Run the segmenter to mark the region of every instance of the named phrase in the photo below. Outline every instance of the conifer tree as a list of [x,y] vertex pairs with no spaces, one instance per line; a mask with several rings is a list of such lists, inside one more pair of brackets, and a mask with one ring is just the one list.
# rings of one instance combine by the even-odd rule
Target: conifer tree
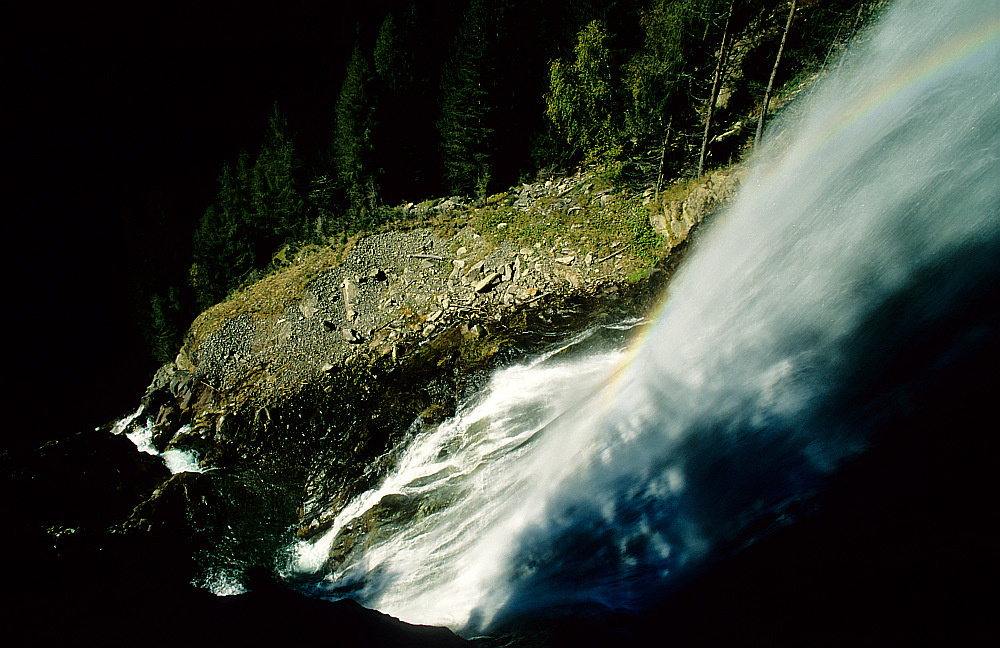
[[416,37],[414,9],[398,17],[393,13],[387,14],[380,26],[375,40],[373,54],[374,82],[371,87],[371,100],[374,106],[374,128],[372,136],[373,165],[379,172],[378,185],[384,201],[394,201],[408,193],[419,180],[433,155],[432,145],[426,144],[420,131],[428,129],[427,109],[422,104],[430,102],[418,92],[415,79],[416,53],[421,49]]
[[359,38],[356,42],[336,106],[336,123],[334,136],[333,151],[340,187],[345,196],[351,213],[361,217],[373,213],[377,204],[378,192],[375,170],[372,163],[373,154],[374,108],[371,96],[372,76],[371,64],[363,52]]
[[258,256],[270,253],[282,239],[304,236],[306,227],[303,198],[297,184],[298,163],[292,140],[288,133],[287,119],[279,112],[276,102],[269,118],[267,135],[252,169],[251,185],[253,224],[251,235],[255,239]]
[[473,0],[457,36],[451,57],[442,75],[441,90],[441,113],[437,125],[440,136],[440,148],[444,169],[445,186],[453,193],[469,193],[478,187],[483,192],[491,176],[490,158],[492,151],[492,129],[489,123],[489,113],[493,109],[489,89],[494,77],[491,73],[488,47],[496,37],[499,22],[496,10],[503,7],[492,6],[485,0]]
[[251,197],[251,172],[247,165],[248,154],[241,150],[235,165],[225,164],[219,178],[219,190],[216,204],[209,206],[205,211],[194,234],[193,249],[193,264],[190,271],[190,283],[195,292],[199,306],[206,307],[220,300],[254,268],[255,262],[251,224],[255,219]]

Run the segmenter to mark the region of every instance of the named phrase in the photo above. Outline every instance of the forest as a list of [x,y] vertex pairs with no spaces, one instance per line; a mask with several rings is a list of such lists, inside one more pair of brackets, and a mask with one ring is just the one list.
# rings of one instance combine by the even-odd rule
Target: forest
[[192,317],[236,289],[263,277],[300,245],[342,240],[359,231],[373,229],[402,217],[399,206],[433,197],[457,195],[476,201],[527,181],[590,166],[620,186],[657,186],[739,160],[752,148],[771,105],[837,59],[838,52],[882,7],[884,2],[853,0],[621,0],[610,2],[591,0],[476,0],[433,2],[415,0],[377,3],[355,12],[340,30],[348,38],[329,54],[335,86],[320,89],[330,100],[290,112],[276,96],[255,140],[243,141],[228,159],[219,159],[214,196],[200,213],[171,219],[162,203],[150,199],[129,222],[144,223],[133,236],[142,251],[131,258],[132,299],[153,362],[171,360]]

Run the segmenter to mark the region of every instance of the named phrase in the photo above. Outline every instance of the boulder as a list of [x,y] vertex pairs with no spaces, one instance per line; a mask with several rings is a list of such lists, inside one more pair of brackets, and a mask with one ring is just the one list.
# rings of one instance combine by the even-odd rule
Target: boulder
[[303,317],[307,319],[311,318],[317,311],[318,300],[315,294],[310,292],[306,292],[302,300],[298,305],[298,307]]
[[499,273],[494,271],[490,273],[485,277],[475,284],[473,289],[475,293],[480,293],[488,291],[496,280],[500,277]]
[[342,284],[346,314],[348,320],[354,321],[357,317],[357,306],[358,286],[357,281],[349,277],[345,277]]

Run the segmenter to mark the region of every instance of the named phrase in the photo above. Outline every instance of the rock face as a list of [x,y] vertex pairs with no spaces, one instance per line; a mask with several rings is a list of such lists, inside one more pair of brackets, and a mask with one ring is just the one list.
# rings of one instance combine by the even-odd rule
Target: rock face
[[[584,221],[538,240],[508,239],[518,221],[484,224],[468,217],[463,201],[453,199],[408,208],[410,213],[438,214],[449,219],[451,230],[426,226],[375,233],[355,239],[334,264],[287,269],[202,314],[192,327],[176,359],[156,372],[142,400],[143,411],[132,426],[152,420],[152,445],[159,451],[182,449],[194,452],[207,473],[161,474],[107,524],[123,537],[153,537],[176,528],[188,529],[174,542],[197,543],[238,533],[228,527],[240,520],[239,536],[288,542],[288,528],[305,540],[328,528],[340,507],[393,465],[393,450],[408,431],[435,424],[454,413],[457,399],[509,354],[542,347],[557,334],[603,319],[643,314],[680,258],[673,253],[638,283],[625,278],[638,265],[629,246],[613,240],[597,244]],[[580,209],[579,204],[640,206],[641,196],[594,189],[594,183],[579,177],[530,184],[501,199],[535,219]],[[389,499],[341,532],[330,560],[348,556],[366,534],[381,533],[416,516],[431,514],[437,503]],[[718,174],[690,192],[660,229],[673,248],[727,195],[735,181]],[[277,546],[248,550],[234,559],[242,566],[272,560]],[[275,287],[291,283],[300,287],[273,307]]]
[[685,240],[692,229],[706,217],[734,196],[745,173],[744,169],[734,168],[717,171],[691,189],[681,198],[667,198],[651,197],[651,201],[655,203],[650,211],[650,223],[655,231],[669,240],[673,246]]

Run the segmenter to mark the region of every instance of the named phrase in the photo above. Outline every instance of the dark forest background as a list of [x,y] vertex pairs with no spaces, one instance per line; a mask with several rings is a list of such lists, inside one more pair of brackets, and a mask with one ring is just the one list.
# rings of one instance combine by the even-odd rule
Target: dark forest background
[[[372,0],[362,3],[299,2],[124,5],[114,3],[9,6],[0,17],[4,123],[2,170],[7,255],[8,386],[13,444],[60,437],[86,425],[99,425],[134,408],[155,366],[171,359],[195,314],[270,270],[277,250],[337,239],[401,216],[398,206],[434,196],[463,195],[475,200],[543,175],[596,164],[615,182],[654,181],[662,167],[667,178],[696,174],[708,103],[715,105],[717,69],[727,83],[727,97],[715,110],[712,136],[727,131],[734,137],[710,137],[706,167],[728,162],[745,152],[756,124],[746,119],[763,98],[790,8],[784,0]],[[776,83],[785,86],[820,69],[881,2],[799,1]]]

